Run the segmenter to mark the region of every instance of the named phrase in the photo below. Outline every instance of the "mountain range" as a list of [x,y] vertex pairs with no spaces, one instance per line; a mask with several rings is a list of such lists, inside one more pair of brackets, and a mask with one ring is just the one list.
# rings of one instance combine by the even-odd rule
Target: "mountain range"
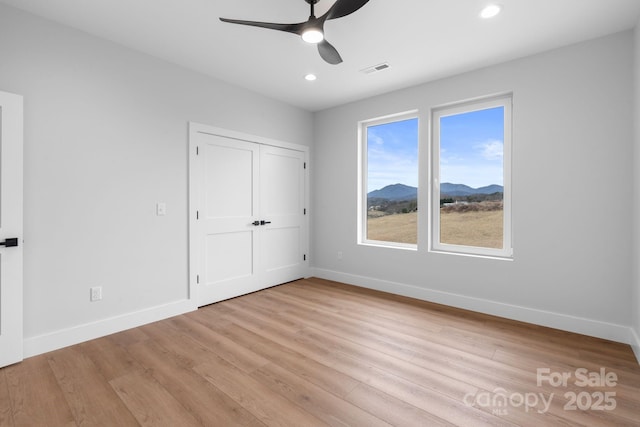
[[487,194],[500,193],[504,191],[503,186],[498,185],[494,184],[478,188],[473,188],[463,184],[442,183],[440,186],[440,190],[441,196],[466,196],[478,194]]
[[[417,198],[417,188],[397,183],[399,184],[388,185],[381,189],[375,190],[368,193],[368,199],[375,199],[373,198],[392,200],[392,201],[409,200]],[[446,196],[467,196],[479,194],[491,194],[504,191],[503,186],[494,184],[478,188],[473,188],[464,184],[442,183],[440,187],[441,197]]]
[[409,186],[402,184],[394,184],[392,185],[388,185],[381,189],[372,191],[367,194],[368,199],[375,199],[375,198],[391,200],[395,201],[417,199],[417,188]]

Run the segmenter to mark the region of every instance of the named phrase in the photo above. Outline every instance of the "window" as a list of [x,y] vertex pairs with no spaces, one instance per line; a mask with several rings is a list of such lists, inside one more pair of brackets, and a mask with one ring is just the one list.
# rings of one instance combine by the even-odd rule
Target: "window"
[[361,122],[359,130],[360,147],[359,224],[358,243],[381,244],[387,246],[415,248],[417,244],[418,176],[418,120],[416,111],[368,121]]
[[512,256],[511,231],[511,197],[510,193],[511,155],[511,95],[437,108],[432,111],[432,213],[431,249],[438,251],[505,257]]

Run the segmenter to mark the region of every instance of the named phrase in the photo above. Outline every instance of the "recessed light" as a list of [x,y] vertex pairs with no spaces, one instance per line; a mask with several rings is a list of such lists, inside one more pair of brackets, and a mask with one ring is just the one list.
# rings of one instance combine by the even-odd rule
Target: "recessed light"
[[304,78],[308,81],[315,81],[317,78],[318,77],[314,74],[310,73],[306,75],[305,76]]
[[494,17],[500,13],[501,11],[501,6],[496,4],[490,4],[483,9],[480,14],[481,19],[482,18],[487,19]]

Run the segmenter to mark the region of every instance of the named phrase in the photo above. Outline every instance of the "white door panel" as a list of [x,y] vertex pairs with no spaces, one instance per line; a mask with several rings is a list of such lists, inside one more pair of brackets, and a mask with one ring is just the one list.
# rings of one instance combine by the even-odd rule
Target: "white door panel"
[[202,213],[198,212],[199,243],[197,250],[201,259],[198,292],[198,306],[232,297],[238,289],[249,292],[258,286],[258,279],[255,274],[254,261],[258,256],[258,248],[255,235],[256,227],[252,225],[259,204],[258,191],[259,145],[213,135],[200,134],[199,138],[198,155],[202,168],[200,172],[199,198],[204,206]]
[[299,227],[284,227],[265,230],[263,234],[263,238],[265,250],[264,254],[265,268],[268,272],[279,270],[295,268],[301,265],[304,254],[301,250],[300,245],[301,236]]
[[[253,145],[239,144],[235,146],[219,146],[209,142],[204,149],[204,160],[206,164],[206,218],[211,219],[252,217],[255,206],[254,194],[255,176],[254,168],[257,151]],[[217,143],[223,142],[216,139]]]
[[[23,197],[23,100],[21,96],[0,92],[0,244],[0,304],[0,368],[21,361],[23,357],[23,314],[22,283],[23,269],[22,265]],[[9,238],[17,238],[17,246],[5,246]]]
[[266,274],[266,281],[271,284],[283,283],[303,277],[306,263],[306,257],[302,249],[305,236],[303,228],[305,222],[305,158],[303,152],[270,146],[263,146],[261,150],[261,215],[270,222],[262,234],[261,249],[263,256],[263,269]]
[[299,216],[304,205],[302,198],[304,194],[303,167],[304,158],[302,153],[290,150],[273,147],[264,147],[261,151],[261,180],[262,186],[261,190],[262,210],[263,215],[267,217],[287,215]]
[[253,265],[253,233],[248,231],[244,232],[226,233],[208,234],[206,239],[205,256],[205,261],[206,285],[214,285],[238,279],[250,278],[254,274]]

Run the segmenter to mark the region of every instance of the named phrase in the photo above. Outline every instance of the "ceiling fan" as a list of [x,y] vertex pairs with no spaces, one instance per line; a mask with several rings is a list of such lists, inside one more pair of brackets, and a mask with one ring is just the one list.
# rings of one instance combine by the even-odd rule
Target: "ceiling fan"
[[288,32],[301,36],[303,40],[309,43],[317,44],[320,56],[327,62],[334,65],[342,62],[342,58],[334,46],[329,43],[324,37],[324,31],[323,27],[326,20],[341,18],[350,14],[356,11],[366,4],[370,0],[337,0],[325,14],[317,18],[314,12],[314,6],[319,0],[305,0],[310,6],[310,16],[308,20],[300,23],[288,24],[250,21],[222,18],[219,19],[224,22],[253,26],[270,29]]

